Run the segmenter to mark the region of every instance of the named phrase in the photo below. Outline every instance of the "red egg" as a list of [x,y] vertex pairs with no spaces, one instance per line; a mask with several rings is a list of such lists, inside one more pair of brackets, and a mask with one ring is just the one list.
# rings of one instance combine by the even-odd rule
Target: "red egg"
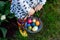
[[32,20],[30,19],[28,19],[28,23],[32,23]]

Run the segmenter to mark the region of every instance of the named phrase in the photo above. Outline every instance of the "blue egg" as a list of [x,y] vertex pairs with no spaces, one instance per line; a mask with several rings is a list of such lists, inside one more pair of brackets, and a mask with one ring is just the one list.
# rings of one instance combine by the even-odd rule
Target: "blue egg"
[[30,24],[32,25],[30,26],[33,26],[34,28],[35,24],[34,22]]
[[32,25],[28,24],[27,24],[28,27]]

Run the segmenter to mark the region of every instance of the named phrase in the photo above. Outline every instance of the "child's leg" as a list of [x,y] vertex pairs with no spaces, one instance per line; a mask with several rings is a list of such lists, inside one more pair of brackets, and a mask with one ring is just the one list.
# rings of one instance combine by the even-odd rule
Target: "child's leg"
[[20,19],[19,18],[17,22],[18,24],[19,32],[20,32],[22,36],[27,37],[28,35],[26,31],[25,29],[24,31],[24,24],[21,24],[21,22],[24,22]]

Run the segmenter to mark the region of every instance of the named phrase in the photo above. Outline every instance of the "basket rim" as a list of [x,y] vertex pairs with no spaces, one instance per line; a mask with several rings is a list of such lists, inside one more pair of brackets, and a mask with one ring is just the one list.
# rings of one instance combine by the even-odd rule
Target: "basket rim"
[[[27,32],[32,33],[36,33],[40,31],[41,31],[41,30],[43,26],[43,24],[40,18],[37,20],[39,20],[41,24],[40,23],[40,27],[39,25],[40,29],[38,29],[38,31],[33,32],[33,31],[26,29],[28,28],[24,28]],[[34,17],[32,18],[36,18],[36,19],[38,18]],[[26,23],[27,23],[26,21],[25,26],[26,27]]]

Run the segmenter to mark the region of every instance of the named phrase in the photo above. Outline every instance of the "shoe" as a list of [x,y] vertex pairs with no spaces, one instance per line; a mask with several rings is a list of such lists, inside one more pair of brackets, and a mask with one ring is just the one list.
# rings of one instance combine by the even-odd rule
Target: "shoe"
[[27,30],[20,30],[22,29],[19,30],[21,34],[23,37],[27,37],[28,35],[26,31]]

